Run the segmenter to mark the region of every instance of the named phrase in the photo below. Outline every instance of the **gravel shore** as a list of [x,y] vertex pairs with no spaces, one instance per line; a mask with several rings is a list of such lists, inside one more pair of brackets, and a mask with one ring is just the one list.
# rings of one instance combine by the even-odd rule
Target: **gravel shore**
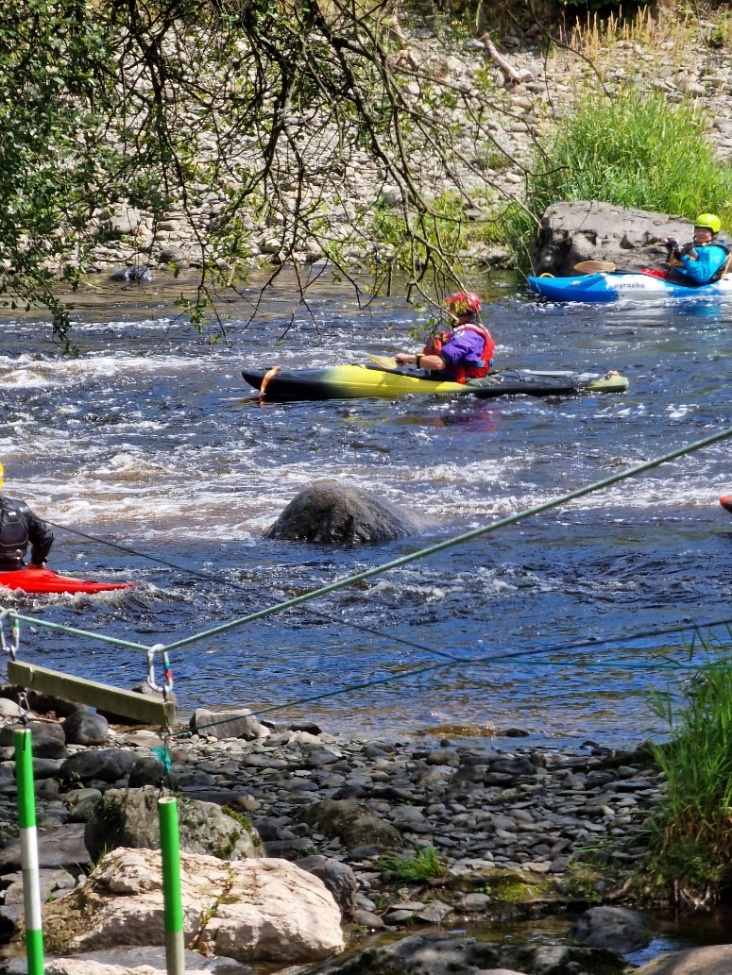
[[[72,861],[84,866],[83,830],[91,808],[105,790],[159,781],[162,770],[156,748],[167,747],[171,765],[166,785],[178,794],[224,805],[249,817],[261,836],[267,855],[298,861],[314,857],[333,859],[352,869],[357,883],[355,924],[372,930],[441,922],[450,915],[519,917],[607,899],[644,852],[639,827],[661,795],[662,783],[643,755],[619,756],[597,746],[553,749],[525,747],[513,740],[407,737],[391,740],[366,740],[327,733],[313,724],[250,725],[246,738],[190,734],[165,741],[153,730],[108,729],[102,744],[86,746],[63,741],[63,723],[45,722],[46,731],[33,724],[41,865],[58,870],[70,861],[65,844],[76,838]],[[16,787],[10,743],[13,718],[7,717],[0,733],[0,823],[6,846],[0,851],[0,871],[7,885],[5,915],[18,903]],[[444,875],[411,883],[395,879],[386,868],[385,853],[407,856],[433,846],[444,867]],[[601,872],[588,864],[588,847],[605,846],[607,858]],[[57,893],[49,886],[50,897],[65,892],[71,881],[60,879]],[[79,763],[79,753],[85,753],[89,764]]]

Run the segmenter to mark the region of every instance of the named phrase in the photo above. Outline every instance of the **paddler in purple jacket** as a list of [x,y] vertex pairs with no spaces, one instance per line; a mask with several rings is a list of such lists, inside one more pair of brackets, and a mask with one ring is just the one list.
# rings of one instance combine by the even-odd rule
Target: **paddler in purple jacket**
[[481,301],[478,295],[472,292],[459,292],[444,299],[452,325],[450,331],[440,333],[429,340],[421,354],[399,353],[395,357],[398,365],[414,364],[419,369],[429,370],[433,379],[447,380],[464,384],[471,379],[479,379],[488,375],[492,367],[495,344],[489,332],[479,321]]

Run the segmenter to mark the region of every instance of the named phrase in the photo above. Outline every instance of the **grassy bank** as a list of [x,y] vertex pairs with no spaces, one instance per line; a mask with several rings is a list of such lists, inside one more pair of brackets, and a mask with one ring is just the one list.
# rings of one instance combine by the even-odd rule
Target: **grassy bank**
[[670,743],[653,749],[655,759],[665,775],[666,791],[662,802],[647,824],[647,833],[651,855],[645,874],[651,891],[686,906],[697,907],[722,899],[732,882],[732,662],[720,655],[701,670],[695,678],[652,699],[656,713],[668,724]]
[[528,183],[527,212],[511,207],[502,222],[502,231],[520,266],[526,268],[537,220],[552,203],[589,200],[681,216],[692,221],[699,212],[714,212],[721,216],[723,227],[732,229],[732,166],[719,160],[707,134],[708,118],[691,100],[671,105],[662,93],[629,88],[614,100],[589,95],[580,100],[575,111],[555,127],[544,148],[537,153]]

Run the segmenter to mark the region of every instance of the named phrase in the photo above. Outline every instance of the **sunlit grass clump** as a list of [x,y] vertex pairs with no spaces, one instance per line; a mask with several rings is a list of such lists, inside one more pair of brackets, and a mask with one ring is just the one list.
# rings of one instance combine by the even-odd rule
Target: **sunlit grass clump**
[[643,5],[630,16],[627,11],[610,12],[607,17],[602,17],[596,12],[587,12],[584,21],[578,18],[570,34],[569,49],[582,53],[587,59],[601,66],[604,57],[613,57],[618,42],[627,45],[633,44],[656,49],[663,43],[668,56],[672,53],[679,54],[694,44],[698,44],[698,21],[686,11],[652,10],[649,5]]
[[605,98],[590,97],[581,102],[576,112],[560,124],[548,141],[545,158],[538,160],[530,188],[531,209],[540,214],[549,204],[561,201],[595,200],[621,206],[668,213],[692,219],[700,212],[714,212],[720,215],[724,227],[732,228],[732,167],[718,159],[706,130],[705,115],[691,103],[669,104],[662,93],[631,90],[611,101]]
[[380,870],[391,878],[397,880],[411,882],[416,882],[444,876],[445,872],[445,867],[433,845],[423,847],[415,846],[413,854],[409,857],[389,856],[382,857],[379,863]]
[[662,46],[667,58],[676,63],[688,53],[703,51],[705,47],[729,49],[732,45],[732,18],[726,5],[720,5],[717,10],[705,9],[700,19],[700,11],[688,5],[669,6],[642,4],[632,14],[627,6],[602,18],[597,12],[587,12],[583,20],[578,18],[570,34],[569,50],[581,52],[584,57],[600,66],[615,53],[617,43],[639,45],[644,48],[657,50]]

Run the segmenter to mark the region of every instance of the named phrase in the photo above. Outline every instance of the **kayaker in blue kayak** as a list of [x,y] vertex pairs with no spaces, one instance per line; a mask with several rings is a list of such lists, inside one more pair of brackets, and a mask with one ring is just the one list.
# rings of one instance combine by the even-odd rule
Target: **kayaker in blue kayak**
[[[25,502],[0,494],[0,571],[6,572],[23,568],[27,548],[31,545],[31,557],[30,568],[43,568],[54,539],[54,535],[46,524],[34,514]],[[0,463],[0,488],[3,484],[3,467]]]
[[698,216],[695,222],[693,241],[682,245],[674,237],[666,237],[663,241],[668,250],[670,267],[666,275],[666,279],[675,283],[693,285],[703,285],[720,279],[729,268],[731,253],[729,248],[722,242],[715,239],[721,230],[721,219],[714,214],[705,213]]
[[455,322],[450,331],[440,333],[429,340],[421,354],[398,353],[395,358],[398,365],[414,364],[417,368],[440,374],[434,378],[465,384],[470,379],[486,377],[492,368],[495,344],[489,332],[478,320],[481,304],[480,298],[474,292],[459,292],[448,297],[445,301],[449,315]]

